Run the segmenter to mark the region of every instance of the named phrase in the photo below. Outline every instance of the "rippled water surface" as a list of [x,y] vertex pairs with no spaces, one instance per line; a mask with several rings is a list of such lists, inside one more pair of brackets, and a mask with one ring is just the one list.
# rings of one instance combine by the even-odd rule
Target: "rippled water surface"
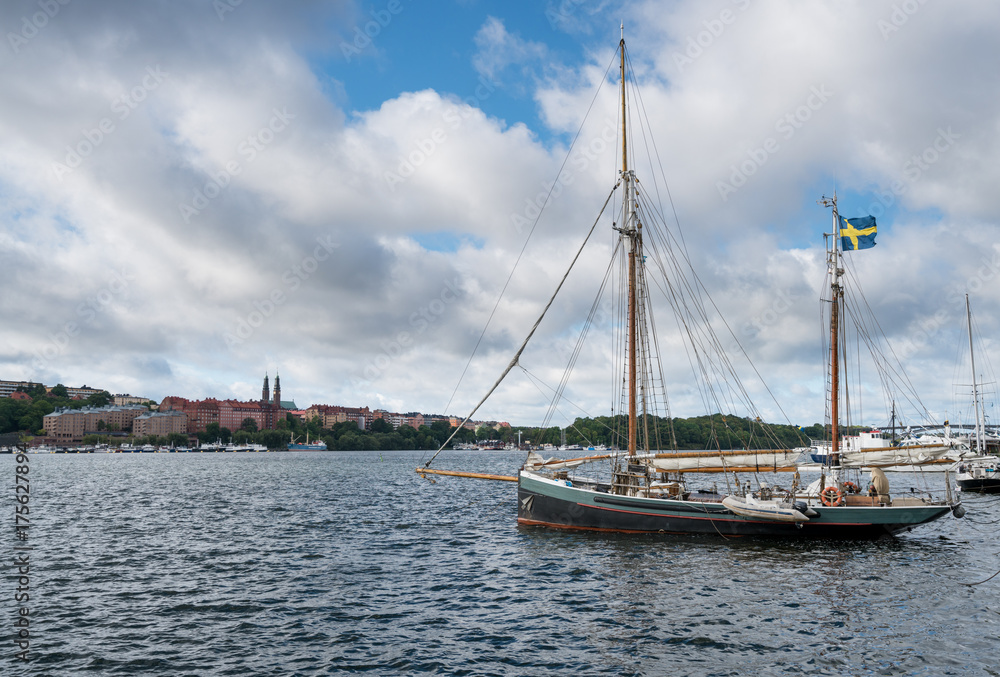
[[[967,519],[947,518],[892,540],[852,543],[791,543],[669,537],[576,534],[517,528],[515,484],[442,477],[433,483],[412,473],[423,452],[299,453],[243,454],[31,455],[31,664],[16,663],[14,642],[8,640],[0,674],[189,675],[436,674],[497,675],[1000,675],[1000,577],[970,588],[998,570],[1000,498],[965,496]],[[511,474],[523,459],[518,453],[444,452],[437,466]],[[0,513],[8,524],[8,552],[14,552],[13,457],[3,456],[0,469],[7,477]],[[15,577],[8,573],[2,594],[6,628],[13,628]],[[908,476],[890,475],[896,486],[912,481]]]

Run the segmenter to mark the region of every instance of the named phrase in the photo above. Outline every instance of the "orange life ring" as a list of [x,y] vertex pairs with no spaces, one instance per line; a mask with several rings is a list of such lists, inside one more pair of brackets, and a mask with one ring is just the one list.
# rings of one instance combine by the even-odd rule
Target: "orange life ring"
[[840,489],[835,486],[831,485],[822,490],[820,493],[821,502],[826,506],[831,507],[840,505],[843,499],[843,495]]
[[860,491],[858,486],[854,483],[850,481],[845,481],[843,485],[845,492],[850,493],[856,494]]

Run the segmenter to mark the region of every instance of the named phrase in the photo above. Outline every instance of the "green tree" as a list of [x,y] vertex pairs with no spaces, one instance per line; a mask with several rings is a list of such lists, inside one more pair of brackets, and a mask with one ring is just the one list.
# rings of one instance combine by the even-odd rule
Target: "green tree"
[[33,401],[31,405],[31,409],[33,413],[37,413],[42,416],[52,413],[56,408],[48,398],[44,398]]
[[298,416],[288,413],[286,413],[284,421],[288,430],[292,431],[296,436],[301,429],[303,424],[302,420]]
[[68,391],[65,385],[60,383],[52,388],[50,392],[52,396],[62,398],[68,398],[69,396]]
[[285,432],[278,430],[264,430],[259,433],[259,443],[266,445],[270,449],[285,449],[289,441],[289,437]]
[[359,429],[355,421],[347,421],[335,424],[332,430],[333,435],[337,438],[347,433],[357,433]]
[[201,442],[214,442],[222,437],[220,425],[216,422],[212,422],[207,424],[204,432],[197,434]]
[[102,431],[106,430],[107,426],[104,420],[100,419],[97,424],[97,429],[98,431]]
[[256,433],[258,429],[257,421],[251,417],[247,417],[241,422],[240,430],[251,433]]
[[390,423],[383,419],[375,419],[370,426],[370,431],[374,433],[390,433],[394,432],[394,429]]
[[16,389],[18,391],[27,393],[32,399],[44,397],[48,394],[43,384],[30,384],[26,387],[24,386],[20,386]]
[[38,414],[27,413],[18,420],[19,429],[23,431],[31,431],[39,429],[42,427],[42,423],[41,416],[37,415]]
[[102,407],[106,406],[112,402],[113,398],[107,391],[100,391],[89,396],[86,400],[89,405],[95,407]]

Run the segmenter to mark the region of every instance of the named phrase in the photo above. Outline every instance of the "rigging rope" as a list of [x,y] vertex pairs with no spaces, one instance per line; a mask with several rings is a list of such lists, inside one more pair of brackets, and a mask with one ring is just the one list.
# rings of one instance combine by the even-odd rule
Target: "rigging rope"
[[614,262],[618,255],[621,248],[621,239],[614,252],[594,302],[582,329],[558,387],[541,424],[542,429],[547,427],[568,384],[569,379],[581,352],[585,341],[600,305],[600,301],[614,267]]
[[618,187],[618,182],[612,189],[601,210],[580,246],[569,267],[559,283],[551,297],[509,364],[492,387],[462,422],[451,434],[432,457],[423,466],[430,468],[430,464],[472,417],[480,407],[492,394],[517,363],[522,353],[551,306],[576,263],[595,229],[604,211]]
[[[533,222],[529,233],[501,291],[478,340],[445,408],[446,412],[449,408],[474,358],[507,289],[541,217],[556,186],[559,182],[555,181],[549,190]],[[577,132],[556,175],[557,177],[561,175],[582,132],[587,119],[600,91],[615,61],[613,57],[597,89]]]

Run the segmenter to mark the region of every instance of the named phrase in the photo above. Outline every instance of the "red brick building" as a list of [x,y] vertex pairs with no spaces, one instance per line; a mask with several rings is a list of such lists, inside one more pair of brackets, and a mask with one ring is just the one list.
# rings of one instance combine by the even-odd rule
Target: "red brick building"
[[257,401],[244,402],[236,400],[220,400],[213,398],[197,401],[191,401],[184,398],[171,396],[164,398],[160,405],[159,411],[181,411],[187,415],[187,433],[203,432],[211,422],[233,431],[240,429],[245,419],[250,418],[256,422],[258,430],[275,429],[277,422],[283,419],[284,412],[281,407],[280,392],[280,377],[276,375],[273,398],[271,398],[267,374],[265,375],[261,399]]

